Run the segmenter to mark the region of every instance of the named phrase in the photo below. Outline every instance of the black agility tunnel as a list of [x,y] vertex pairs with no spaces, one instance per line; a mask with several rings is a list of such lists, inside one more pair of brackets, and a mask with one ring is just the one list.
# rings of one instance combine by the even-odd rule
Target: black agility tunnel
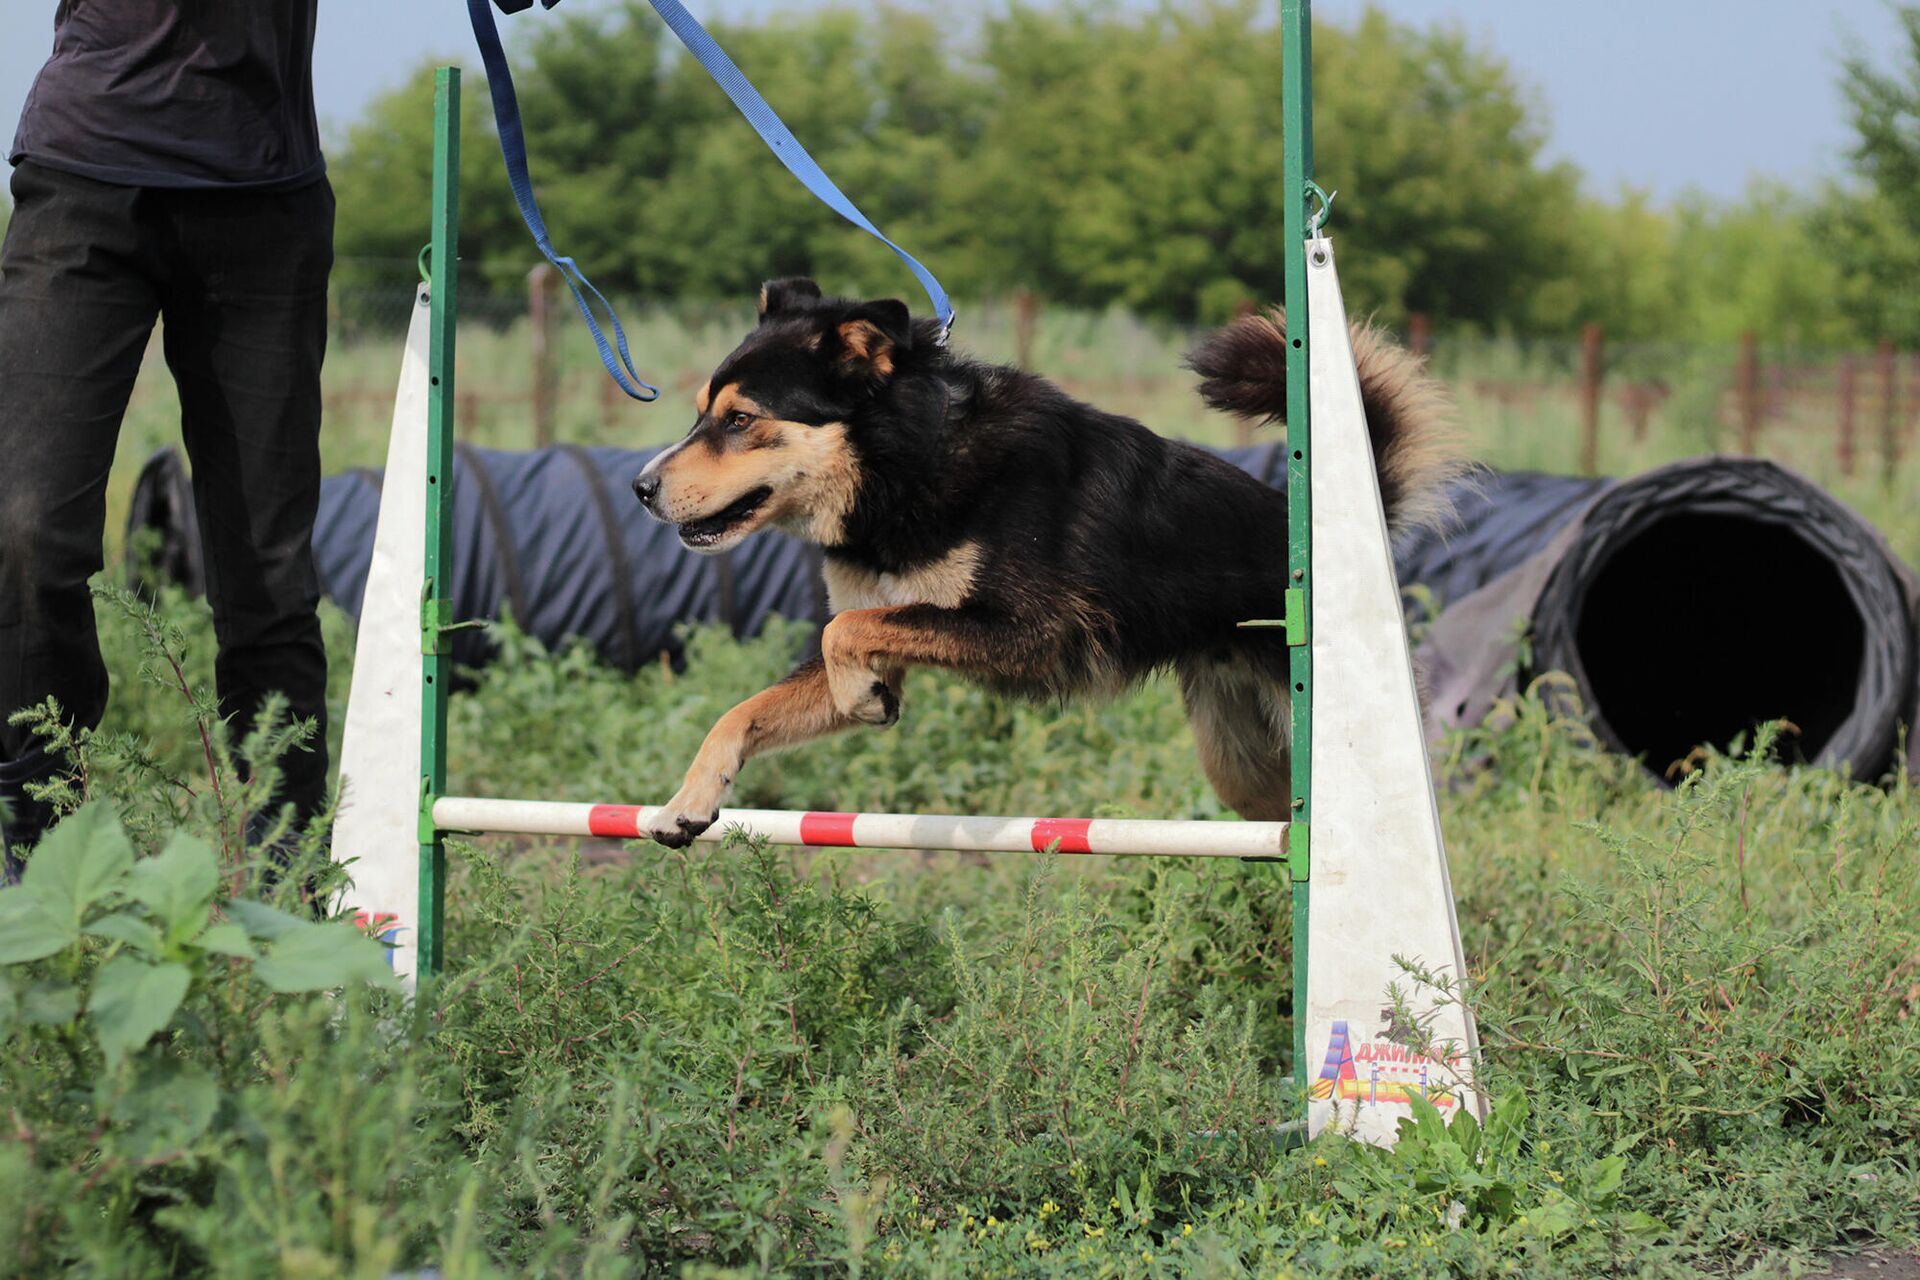
[[[1568,673],[1601,743],[1641,759],[1658,776],[1701,744],[1724,746],[1762,722],[1785,719],[1794,727],[1781,743],[1784,754],[1875,779],[1895,765],[1903,733],[1920,716],[1920,580],[1867,521],[1803,477],[1765,460],[1713,457],[1677,463],[1625,480],[1592,480],[1522,473],[1485,476],[1455,493],[1460,518],[1450,534],[1422,536],[1403,547],[1398,558],[1402,581],[1426,584],[1441,604],[1419,652],[1433,731],[1485,722],[1497,701],[1545,671]],[[1907,768],[1920,778],[1920,761],[1908,756]]]
[[[758,635],[770,615],[825,621],[826,603],[818,548],[776,532],[755,533],[725,555],[705,556],[684,549],[672,528],[648,517],[633,496],[631,481],[656,451],[562,446],[533,451],[495,451],[457,445],[452,493],[452,604],[457,619],[498,619],[509,611],[519,627],[551,650],[580,639],[605,661],[628,671],[665,658],[677,666],[683,653],[675,628],[689,621],[722,622],[740,637]],[[138,478],[128,521],[128,574],[131,579],[140,565],[197,596],[204,593],[204,568],[188,468],[177,450],[168,446],[151,455]],[[362,468],[324,479],[312,542],[322,594],[358,620],[379,509],[382,472]],[[1222,454],[1269,483],[1284,483],[1285,450],[1272,442]],[[452,635],[455,664],[476,668],[491,657],[491,642],[481,630],[461,630]]]
[[[1799,729],[1791,750],[1866,778],[1883,775],[1920,703],[1915,634],[1920,582],[1865,521],[1806,480],[1769,462],[1712,458],[1675,464],[1622,482],[1527,473],[1483,474],[1455,491],[1457,518],[1446,530],[1410,538],[1396,555],[1402,584],[1425,586],[1440,607],[1420,651],[1435,729],[1477,723],[1536,671],[1571,674],[1602,742],[1660,769],[1701,743],[1724,744],[1759,721],[1784,718]],[[673,530],[646,517],[630,494],[630,481],[653,452],[565,446],[527,453],[462,448],[456,458],[452,595],[457,618],[496,618],[509,609],[521,627],[551,649],[577,638],[623,669],[682,656],[674,628],[685,621],[720,621],[741,637],[757,634],[769,615],[823,619],[825,608],[817,549],[777,533],[759,533],[725,556],[702,557],[682,549]],[[163,575],[197,593],[204,580],[185,465],[171,448],[150,458],[137,485],[127,542]],[[314,541],[323,594],[358,617],[379,503],[380,473],[361,469],[325,480]],[[1284,450],[1271,443],[1222,455],[1271,484],[1284,483]],[[455,633],[455,661],[477,667],[491,655],[483,632]]]
[[[682,548],[673,529],[648,518],[630,491],[632,479],[654,452],[565,446],[529,452],[484,450],[458,445],[452,491],[451,598],[456,618],[498,619],[509,611],[520,628],[552,650],[583,640],[605,661],[629,671],[662,658],[679,665],[682,646],[674,628],[687,621],[724,622],[738,637],[758,634],[770,613],[801,619],[825,616],[818,550],[779,533],[758,533],[724,556],[701,556]],[[187,468],[176,450],[165,447],[150,458],[139,477],[128,520],[129,573],[141,562],[197,596],[204,591],[204,568]],[[381,494],[382,472],[358,469],[324,479],[313,539],[321,593],[358,620],[366,584]],[[490,659],[493,646],[483,630],[461,630],[451,636],[455,664],[476,668]]]

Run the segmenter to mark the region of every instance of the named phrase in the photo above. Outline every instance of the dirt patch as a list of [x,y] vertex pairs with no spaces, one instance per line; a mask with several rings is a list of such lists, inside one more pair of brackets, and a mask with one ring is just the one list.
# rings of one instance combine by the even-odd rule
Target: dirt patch
[[1920,1280],[1920,1252],[1875,1250],[1860,1254],[1829,1259],[1828,1269],[1809,1274],[1808,1280]]

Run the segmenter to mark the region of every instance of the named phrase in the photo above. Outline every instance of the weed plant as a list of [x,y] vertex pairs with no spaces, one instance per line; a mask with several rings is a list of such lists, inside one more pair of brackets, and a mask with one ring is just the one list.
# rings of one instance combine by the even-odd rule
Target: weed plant
[[[1537,1276],[1787,1274],[1814,1252],[1913,1239],[1920,1193],[1920,896],[1913,873],[1920,804],[1903,782],[1872,787],[1770,763],[1768,735],[1662,792],[1537,690],[1515,700],[1502,726],[1450,742],[1443,804],[1493,1114],[1484,1126],[1415,1107],[1392,1154],[1331,1139],[1288,1149],[1275,1130],[1294,1114],[1284,884],[1264,865],[927,855],[579,850],[510,839],[454,846],[448,976],[406,1003],[351,923],[316,923],[302,900],[323,878],[317,831],[275,878],[250,821],[301,726],[219,724],[207,696],[209,625],[199,605],[109,598],[100,614],[112,669],[125,672],[106,728],[62,743],[75,768],[56,796],[69,811],[0,906],[0,1271],[128,1276],[681,1275]],[[1216,817],[1169,687],[1090,710],[1011,707],[941,677],[914,677],[901,725],[759,763],[743,777],[743,803]],[[625,676],[519,637],[454,705],[455,787],[484,793],[647,798],[668,785],[717,710],[782,669],[799,635],[779,629],[747,645],[698,631],[688,669]],[[348,658],[334,618],[337,694]]]

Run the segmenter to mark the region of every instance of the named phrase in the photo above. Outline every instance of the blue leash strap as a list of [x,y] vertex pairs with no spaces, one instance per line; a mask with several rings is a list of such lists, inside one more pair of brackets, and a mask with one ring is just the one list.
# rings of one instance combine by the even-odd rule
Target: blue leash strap
[[652,7],[725,93],[788,171],[821,201],[847,221],[886,245],[914,274],[926,292],[942,328],[942,341],[952,325],[955,315],[949,297],[931,271],[883,233],[853,204],[814,160],[721,47],[678,0],[648,0]]
[[[511,76],[488,0],[467,0],[470,18],[486,71],[502,152],[515,200],[539,250],[567,281],[609,374],[630,397],[647,402],[657,398],[659,390],[642,380],[633,367],[624,331],[611,305],[570,258],[556,255],[532,189],[525,141]],[[820,200],[847,221],[886,245],[912,272],[926,291],[940,325],[943,344],[956,316],[949,297],[931,271],[885,235],[844,194],[805,149],[719,45],[678,0],[648,0],[651,5],[743,115],[786,169]],[[615,338],[610,344],[586,295],[590,294],[604,309]]]
[[[614,309],[571,258],[557,255],[532,189],[525,140],[511,75],[490,7],[491,0],[467,0],[470,18],[485,69],[501,148],[514,198],[539,251],[565,278],[608,373],[627,395],[644,403],[657,399],[660,391],[640,377],[633,365],[624,329]],[[611,344],[591,303],[588,294],[604,309],[613,337]]]

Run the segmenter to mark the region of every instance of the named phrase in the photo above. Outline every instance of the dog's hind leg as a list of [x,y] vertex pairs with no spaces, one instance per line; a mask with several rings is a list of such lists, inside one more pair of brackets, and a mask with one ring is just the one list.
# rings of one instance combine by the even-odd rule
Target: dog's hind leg
[[1243,652],[1185,658],[1178,665],[1178,673],[1202,766],[1221,801],[1248,821],[1283,821],[1289,817],[1290,783],[1290,700],[1283,671],[1267,669]]

